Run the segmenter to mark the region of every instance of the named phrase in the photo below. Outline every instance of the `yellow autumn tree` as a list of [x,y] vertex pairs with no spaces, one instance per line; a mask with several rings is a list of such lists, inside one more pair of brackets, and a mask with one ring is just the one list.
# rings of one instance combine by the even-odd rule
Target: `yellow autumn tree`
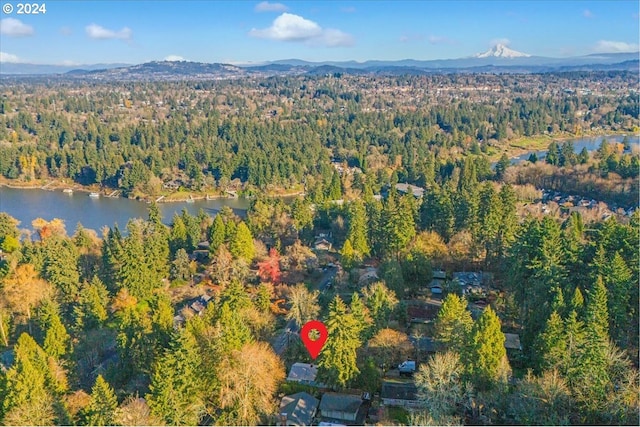
[[52,287],[48,282],[40,278],[33,265],[29,264],[21,264],[8,277],[2,290],[1,297],[7,304],[15,314],[25,316],[30,323],[32,312],[35,307],[43,300],[52,295]]

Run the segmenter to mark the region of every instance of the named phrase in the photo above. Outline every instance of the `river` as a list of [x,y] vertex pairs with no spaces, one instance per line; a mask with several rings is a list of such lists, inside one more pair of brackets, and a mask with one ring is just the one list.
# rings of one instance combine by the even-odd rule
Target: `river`
[[[603,139],[606,139],[610,143],[616,142],[621,143],[625,137],[624,135],[616,135],[614,136],[605,136],[595,137],[579,138],[568,140],[567,141],[572,141],[574,145],[574,150],[576,154],[580,153],[585,147],[589,152],[596,151],[600,146]],[[511,159],[511,164],[516,164],[527,160],[531,154],[535,152],[539,160],[546,158],[547,149],[543,151],[531,151]],[[628,137],[632,145],[640,146],[640,137],[630,135]],[[557,141],[558,145],[561,146],[565,141]]]
[[[89,197],[88,193],[79,191],[70,194],[64,193],[60,190],[51,191],[39,189],[23,189],[0,187],[0,212],[5,212],[17,219],[21,222],[20,228],[31,228],[31,222],[36,218],[40,217],[46,220],[57,218],[64,220],[68,234],[72,234],[79,221],[85,228],[96,230],[100,236],[100,230],[105,226],[113,227],[116,223],[123,231],[130,218],[147,218],[149,205],[144,202],[122,198],[114,198],[102,197],[96,199]],[[197,215],[200,209],[213,216],[223,207],[227,206],[243,217],[250,202],[247,198],[224,198],[212,200],[197,200],[192,203],[180,202],[158,204],[164,222],[169,224],[175,213],[180,213],[184,208],[192,215]]]

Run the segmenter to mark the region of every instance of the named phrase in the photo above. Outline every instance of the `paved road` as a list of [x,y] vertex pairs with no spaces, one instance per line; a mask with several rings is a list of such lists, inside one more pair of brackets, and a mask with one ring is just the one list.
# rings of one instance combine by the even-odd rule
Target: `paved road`
[[[296,334],[298,331],[298,327],[294,320],[289,320],[286,325],[282,333],[272,340],[272,346],[276,354],[282,356],[287,347],[290,334]],[[327,267],[318,281],[316,282],[317,284],[314,288],[319,289],[323,293],[329,288],[338,270],[337,267]]]

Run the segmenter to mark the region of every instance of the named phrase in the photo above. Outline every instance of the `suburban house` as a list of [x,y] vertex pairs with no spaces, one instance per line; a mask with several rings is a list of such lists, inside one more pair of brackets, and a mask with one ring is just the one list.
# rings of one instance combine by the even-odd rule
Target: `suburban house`
[[297,362],[292,365],[287,378],[287,381],[297,382],[302,384],[316,386],[315,380],[316,378],[318,369],[316,365],[305,363]]
[[446,279],[446,272],[443,270],[433,270],[432,280],[430,284],[430,289],[432,298],[436,298],[437,299],[441,298],[443,294],[444,286]]
[[398,183],[395,187],[398,192],[404,194],[412,194],[414,197],[419,198],[423,197],[425,190],[424,188],[404,183]]
[[374,267],[368,267],[359,270],[358,286],[365,286],[380,279],[377,273],[377,269]]
[[518,334],[508,333],[504,333],[505,337],[505,341],[504,346],[507,351],[511,350],[516,351],[522,351],[522,347],[520,341],[519,335]]
[[317,411],[319,400],[304,391],[290,395],[284,396],[280,404],[280,425],[287,426],[310,426]]
[[460,285],[463,295],[472,294],[482,294],[485,290],[484,285],[488,278],[483,272],[453,272],[453,280]]
[[[321,416],[328,419],[356,423],[359,417],[359,413],[363,403],[362,397],[357,395],[352,395],[329,392],[323,395],[320,404],[320,408]],[[363,422],[365,417],[360,417]]]
[[325,238],[319,238],[321,239],[317,239],[314,243],[313,248],[318,251],[330,251],[332,247],[332,244]]
[[382,388],[380,396],[384,405],[408,407],[414,407],[419,405],[417,398],[417,387],[413,381],[405,381],[394,379],[385,379],[382,384]]

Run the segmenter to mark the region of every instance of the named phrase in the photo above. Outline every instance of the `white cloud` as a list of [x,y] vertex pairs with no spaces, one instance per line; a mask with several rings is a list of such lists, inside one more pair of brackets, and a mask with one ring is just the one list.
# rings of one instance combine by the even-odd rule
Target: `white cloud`
[[332,47],[353,45],[354,41],[352,36],[340,30],[328,28],[324,29],[315,22],[294,14],[287,13],[283,13],[275,19],[270,27],[263,29],[252,29],[248,34],[253,37],[282,41],[305,42],[311,45],[316,45]]
[[61,27],[59,31],[61,35],[69,36],[70,35],[74,32],[73,31],[71,28],[72,27],[65,26],[63,27]]
[[7,18],[0,20],[0,34],[15,37],[19,37],[30,36],[34,34],[34,30],[33,27],[28,25],[17,19],[11,18]]
[[257,4],[254,9],[257,12],[284,12],[288,10],[287,6],[283,4],[279,3],[269,3],[268,1],[264,1],[262,2]]
[[590,9],[585,9],[583,12],[583,16],[586,18],[594,18],[595,16],[592,11],[588,10]]
[[629,43],[620,41],[616,41],[600,40],[594,45],[593,51],[597,53],[616,53],[633,52],[637,52],[640,50],[640,46],[635,43]]
[[179,61],[185,61],[185,58],[181,56],[177,55],[169,55],[164,58],[164,61],[168,61],[172,62]]
[[0,63],[20,63],[22,62],[18,56],[16,55],[4,52],[0,52]]
[[132,30],[126,27],[125,27],[118,31],[110,30],[96,24],[92,24],[85,27],[86,33],[90,38],[95,39],[99,39],[104,40],[109,39],[113,39],[130,40],[132,35]]

